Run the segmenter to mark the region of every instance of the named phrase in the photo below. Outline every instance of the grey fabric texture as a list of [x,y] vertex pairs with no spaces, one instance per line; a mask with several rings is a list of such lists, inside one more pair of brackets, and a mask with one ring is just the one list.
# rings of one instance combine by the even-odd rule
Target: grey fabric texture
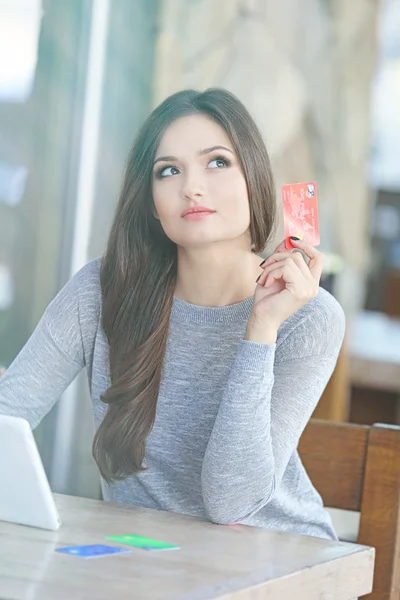
[[[279,330],[276,344],[269,345],[243,340],[253,301],[253,297],[232,305],[220,307],[202,307],[174,298],[170,321],[170,328],[154,426],[147,440],[145,461],[146,471],[110,485],[102,482],[105,500],[199,516],[221,524],[241,523],[328,538],[336,539],[331,521],[301,462],[297,450],[299,439],[334,369],[344,335],[345,321],[341,307],[331,295],[320,288],[318,295],[283,323]],[[101,325],[100,257],[86,264],[66,285],[49,305],[33,334],[0,381],[0,413],[24,417],[34,429],[80,371],[86,366],[96,426],[102,421],[107,407],[100,398],[110,385],[108,343]]]

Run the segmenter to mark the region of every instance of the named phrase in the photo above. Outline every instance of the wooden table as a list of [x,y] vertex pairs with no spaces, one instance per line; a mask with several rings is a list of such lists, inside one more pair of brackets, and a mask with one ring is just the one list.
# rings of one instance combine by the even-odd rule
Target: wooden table
[[[51,532],[0,522],[0,600],[108,600],[112,599],[159,600],[252,599],[345,600],[368,593],[371,589],[375,550],[365,547],[244,526],[218,526],[195,518],[164,512],[130,507],[93,500],[55,495],[63,524],[59,532]],[[121,535],[135,533],[181,546],[178,551],[148,552],[133,548],[130,554],[91,559],[84,559],[55,552],[56,547],[70,545],[112,543],[104,540],[105,535]]]
[[[348,421],[351,412],[352,419],[361,423],[372,423],[376,420],[386,422],[384,415],[379,416],[375,400],[371,406],[370,402],[375,396],[378,402],[382,399],[372,392],[388,392],[393,394],[397,406],[394,411],[395,419],[388,421],[400,424],[400,319],[390,317],[382,313],[374,311],[360,311],[349,324],[349,330],[338,358],[337,365],[314,413],[312,418],[337,421]],[[365,391],[361,394],[354,395],[354,388]],[[352,406],[350,412],[350,394],[352,398]],[[352,386],[353,393],[349,394]]]
[[356,386],[392,392],[400,394],[400,319],[391,318],[382,313],[374,311],[361,311],[356,317],[352,325],[351,330],[349,349],[350,357],[350,371],[351,383]]
[[350,326],[349,345],[349,378],[352,389],[351,400],[350,420],[354,422],[370,424],[378,422],[400,424],[400,319],[390,317],[382,313],[374,311],[362,311],[356,317]]

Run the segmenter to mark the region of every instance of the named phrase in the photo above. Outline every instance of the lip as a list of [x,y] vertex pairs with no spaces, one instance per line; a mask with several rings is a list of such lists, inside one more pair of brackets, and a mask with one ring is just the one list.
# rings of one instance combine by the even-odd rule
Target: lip
[[216,211],[203,206],[198,206],[194,207],[191,207],[186,209],[182,211],[181,216],[182,218],[191,215],[195,216],[196,215],[200,216],[204,216],[208,214],[212,214],[216,212]]

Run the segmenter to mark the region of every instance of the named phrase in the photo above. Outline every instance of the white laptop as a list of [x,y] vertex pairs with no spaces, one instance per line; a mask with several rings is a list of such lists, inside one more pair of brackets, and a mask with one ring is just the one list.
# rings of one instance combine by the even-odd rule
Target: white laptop
[[21,418],[0,415],[0,521],[4,521],[51,530],[58,530],[61,524],[55,503],[35,441],[34,437],[28,422]]

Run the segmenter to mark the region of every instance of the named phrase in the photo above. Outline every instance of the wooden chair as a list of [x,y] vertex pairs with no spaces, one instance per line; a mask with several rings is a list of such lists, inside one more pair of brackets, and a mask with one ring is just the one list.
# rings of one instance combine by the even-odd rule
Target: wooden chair
[[400,427],[383,425],[368,426],[315,420],[311,420],[303,434],[299,446],[299,453],[312,482],[320,493],[326,506],[360,512],[360,526],[357,540],[359,544],[376,547],[375,571],[373,592],[364,598],[371,600],[400,600]]

